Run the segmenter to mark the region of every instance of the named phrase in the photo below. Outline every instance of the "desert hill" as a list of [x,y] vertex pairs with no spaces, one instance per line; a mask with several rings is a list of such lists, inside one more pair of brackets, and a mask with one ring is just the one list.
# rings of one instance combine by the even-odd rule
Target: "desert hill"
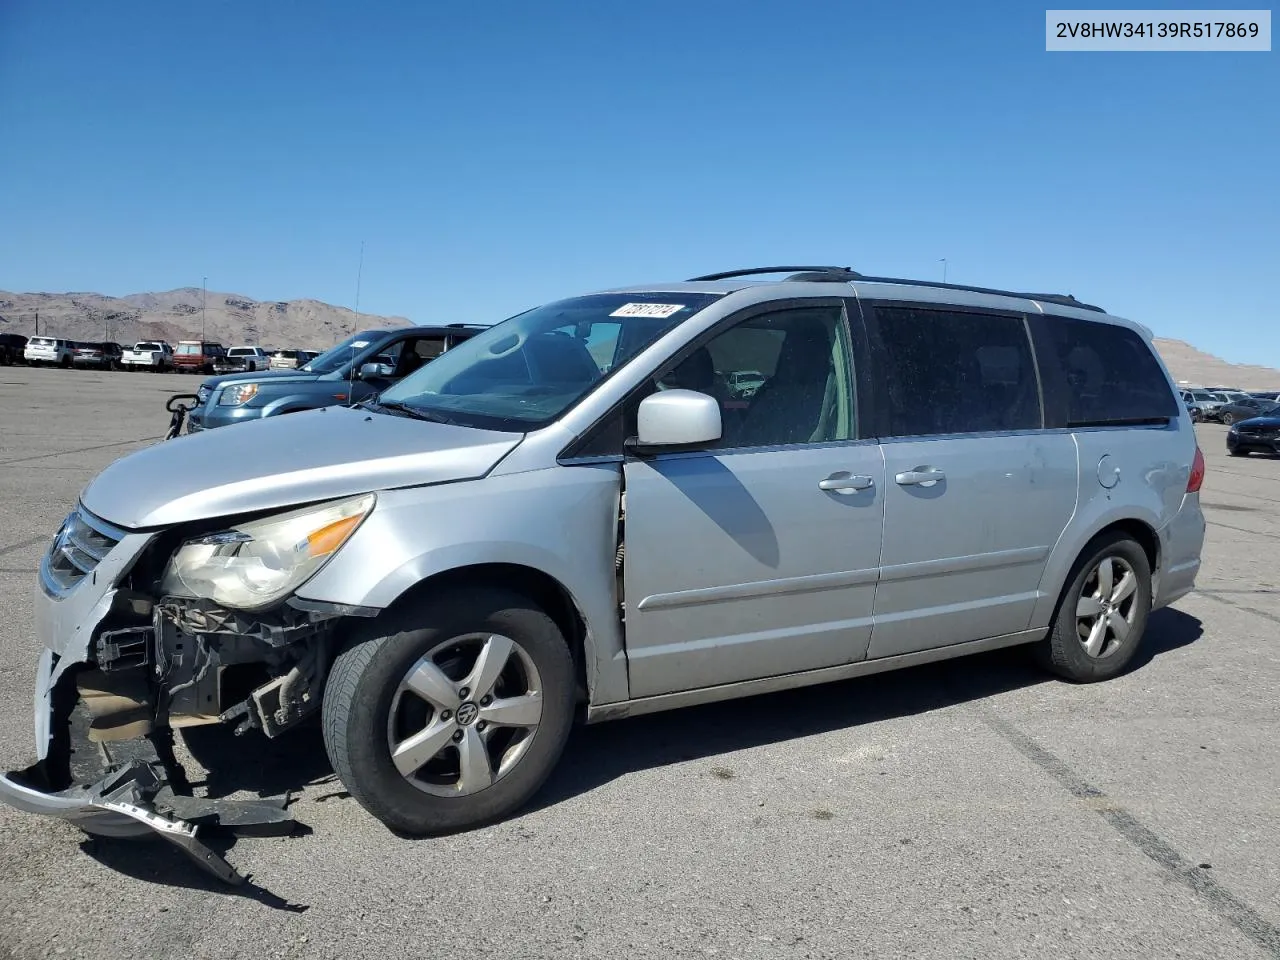
[[[201,289],[184,288],[167,292],[134,294],[116,298],[94,293],[0,293],[0,331],[35,336],[38,317],[39,334],[91,341],[114,341],[127,345],[141,339],[160,338],[172,342],[201,337]],[[205,338],[229,346],[246,343],[272,347],[327,348],[351,333],[357,320],[360,329],[409,324],[407,318],[378,316],[361,313],[357,319],[352,310],[309,299],[286,301],[257,301],[244,296],[208,291],[205,299],[204,322]]]
[[[172,342],[201,336],[201,289],[184,288],[167,292],[134,294],[116,298],[94,293],[0,293],[0,331],[34,336],[38,314],[40,333],[79,340],[113,340],[126,345],[144,338],[163,338]],[[205,336],[229,346],[244,343],[275,347],[327,348],[358,328],[362,329],[422,322],[451,322],[475,318],[389,317],[361,313],[357,319],[352,310],[309,299],[286,301],[258,301],[245,296],[208,291],[205,302]],[[1280,390],[1280,370],[1268,367],[1230,363],[1179,340],[1157,338],[1156,345],[1176,380],[1199,384],[1233,386],[1248,390]]]

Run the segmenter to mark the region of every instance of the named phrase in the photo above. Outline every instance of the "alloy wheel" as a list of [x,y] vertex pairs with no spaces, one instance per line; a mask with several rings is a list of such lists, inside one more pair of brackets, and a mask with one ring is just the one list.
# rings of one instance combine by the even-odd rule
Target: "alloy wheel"
[[1135,623],[1137,575],[1128,562],[1120,556],[1105,556],[1085,579],[1076,608],[1077,630],[1080,642],[1086,654],[1095,659],[1103,659],[1112,655],[1122,647],[1132,632]]
[[512,770],[528,750],[542,718],[543,706],[541,679],[531,657],[516,641],[501,635],[484,633],[458,637],[436,646],[412,665],[399,684],[389,712],[387,736],[392,763],[411,785],[431,795],[450,797],[466,796],[487,788]]

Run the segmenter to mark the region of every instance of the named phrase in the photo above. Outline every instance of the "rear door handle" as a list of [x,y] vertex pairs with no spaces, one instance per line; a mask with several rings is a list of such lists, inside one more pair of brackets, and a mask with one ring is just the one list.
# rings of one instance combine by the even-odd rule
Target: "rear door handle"
[[873,477],[861,475],[851,475],[843,472],[839,472],[819,481],[818,486],[820,490],[839,493],[846,493],[864,490],[874,486]]
[[895,478],[896,482],[900,485],[929,485],[945,479],[945,473],[937,468],[925,467],[898,473]]

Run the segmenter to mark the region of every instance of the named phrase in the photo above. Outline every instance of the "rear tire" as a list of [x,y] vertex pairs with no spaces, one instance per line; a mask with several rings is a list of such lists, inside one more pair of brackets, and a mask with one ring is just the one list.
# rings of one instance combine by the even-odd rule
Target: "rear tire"
[[1101,534],[1087,545],[1074,567],[1058,605],[1048,636],[1038,646],[1036,652],[1042,667],[1071,682],[1086,683],[1111,679],[1125,670],[1141,643],[1151,608],[1151,570],[1145,550],[1132,538],[1119,532]]
[[1224,413],[1221,417],[1221,422],[1227,426],[1231,426],[1235,421],[1234,415],[1230,413]]
[[[559,760],[571,728],[575,704],[574,664],[564,637],[548,615],[521,595],[493,588],[466,588],[412,602],[366,625],[339,654],[326,683],[322,712],[324,738],[329,758],[346,788],[365,809],[393,830],[418,837],[467,828],[505,817],[524,805],[543,784]],[[532,726],[505,722],[532,717],[512,712],[518,700],[521,710],[538,710]],[[501,672],[486,672],[480,664],[486,660],[501,665]],[[476,691],[462,685],[474,681]]]

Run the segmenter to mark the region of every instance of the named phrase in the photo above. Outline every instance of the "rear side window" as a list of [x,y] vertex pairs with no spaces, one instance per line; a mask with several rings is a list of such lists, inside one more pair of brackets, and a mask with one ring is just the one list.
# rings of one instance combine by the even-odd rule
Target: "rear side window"
[[873,348],[877,354],[876,381],[881,436],[906,437],[1034,429],[1042,427],[1040,390],[1028,333],[1022,317],[997,314],[942,309],[881,305],[875,307],[871,321]]
[[[1052,425],[1071,427],[1163,422],[1179,416],[1179,405],[1161,367],[1145,340],[1135,330],[1115,324],[1047,315],[1036,321],[1038,355],[1048,383],[1052,380],[1062,395],[1056,399]],[[1206,392],[1202,399],[1212,399]],[[1202,391],[1195,391],[1198,400]]]

